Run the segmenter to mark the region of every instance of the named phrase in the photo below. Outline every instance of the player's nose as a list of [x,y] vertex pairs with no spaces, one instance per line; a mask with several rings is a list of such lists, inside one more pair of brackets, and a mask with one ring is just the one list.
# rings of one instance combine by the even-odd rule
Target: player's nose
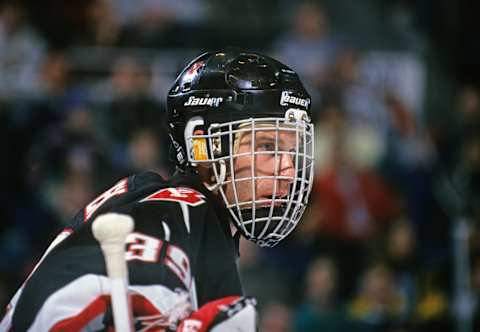
[[281,154],[279,162],[279,175],[283,177],[287,177],[288,183],[293,182],[293,180],[295,173],[295,168],[294,161],[292,157],[292,155],[283,153],[285,154]]

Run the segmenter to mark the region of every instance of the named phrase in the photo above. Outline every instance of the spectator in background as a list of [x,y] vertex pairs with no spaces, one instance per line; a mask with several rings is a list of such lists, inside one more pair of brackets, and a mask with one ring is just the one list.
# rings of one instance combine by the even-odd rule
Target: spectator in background
[[[150,71],[133,57],[121,57],[113,63],[110,76],[102,87],[92,92],[105,101],[96,108],[96,118],[99,128],[107,128],[106,133],[115,146],[112,157],[113,162],[121,169],[136,168],[130,161],[128,145],[134,138],[134,134],[140,130],[147,130],[158,134],[160,142],[159,147],[167,146],[168,139],[163,123],[164,107],[151,97],[150,90]],[[159,155],[159,163],[163,165],[168,161],[168,151]]]
[[26,19],[26,14],[23,7],[17,1],[4,1],[0,6],[0,98],[17,97],[22,97],[27,96],[32,93],[37,89],[39,81],[39,69],[45,54],[46,44],[37,34],[29,24]]
[[155,21],[160,22],[163,20],[170,20],[182,23],[188,25],[195,24],[203,21],[206,13],[206,7],[200,0],[142,0],[138,1],[134,4],[127,0],[117,0],[112,2],[117,9],[124,24],[148,24]]
[[469,184],[467,186],[467,203],[470,211],[469,213],[473,221],[478,225],[480,224],[480,119],[477,119],[476,127],[470,133],[465,143],[465,153],[464,162],[469,169],[469,173],[467,176]]
[[[73,81],[71,73],[71,65],[65,53],[60,51],[52,51],[45,56],[45,61],[42,63],[40,81],[38,92],[40,98],[50,102],[50,99],[59,99],[59,108],[63,106],[62,102],[63,102],[62,98],[68,98],[70,90],[73,88]],[[52,104],[56,104],[56,100],[52,100]]]
[[427,332],[431,331],[446,332],[454,331],[452,318],[449,304],[448,291],[443,280],[445,277],[428,265],[421,277],[419,284],[415,310],[412,319],[412,324],[415,331]]
[[121,27],[118,15],[115,11],[114,2],[116,1],[104,0],[91,0],[86,4],[85,13],[85,29],[80,36],[80,43],[90,46],[113,46],[117,44],[119,40],[121,32]]
[[259,331],[266,332],[292,332],[292,322],[291,311],[289,307],[281,303],[277,303],[273,302],[266,306],[263,311],[260,319],[259,326]]
[[141,170],[146,170],[153,171],[165,178],[169,177],[169,170],[164,163],[168,154],[165,147],[160,144],[158,136],[154,131],[148,128],[137,128],[132,134],[128,143],[127,152],[128,152],[127,165],[127,170],[123,173],[128,174],[132,174],[137,173]]
[[[405,88],[418,77],[417,89],[423,91],[422,79],[423,69],[422,64],[414,61],[408,61],[398,56],[398,60],[394,55],[375,58],[374,56],[368,53],[360,53],[356,50],[344,48],[338,55],[334,64],[330,69],[324,89],[323,99],[328,103],[332,99],[340,104],[346,115],[347,120],[354,126],[363,126],[368,125],[385,145],[386,155],[392,167],[412,169],[432,163],[432,148],[425,131],[422,127],[418,109],[413,109],[421,107],[422,92],[414,93]],[[405,78],[394,80],[394,74],[388,75],[389,71],[386,66],[391,66],[393,72],[401,76],[402,70],[406,71]],[[411,100],[407,101],[408,96]]]
[[[378,154],[369,167],[375,169],[407,195],[418,196],[413,193],[419,190],[419,184],[426,179],[422,173],[427,168],[431,166],[434,160],[434,155],[430,141],[416,113],[396,91],[392,90],[391,86],[396,84],[402,86],[401,82],[392,82],[388,85],[381,82],[382,76],[387,76],[388,70],[380,64],[371,59],[368,54],[362,54],[353,49],[344,49],[339,55],[329,74],[324,91],[324,103],[336,102],[344,112],[344,118],[348,125],[347,134],[362,132],[364,137],[366,132],[371,137],[369,145],[377,145]],[[362,157],[366,151],[362,148],[365,144],[354,144],[352,151],[359,157],[363,159],[371,159],[369,153]],[[400,60],[396,62],[391,60],[392,64],[398,73],[402,67]],[[412,211],[415,207],[415,202],[406,203]],[[415,71],[405,63],[404,68],[409,72]],[[404,79],[411,82],[413,74]],[[419,222],[418,218],[411,215],[415,222]],[[417,201],[423,198],[415,197]],[[421,212],[414,211],[417,215]]]
[[[402,176],[402,180],[408,181],[408,175],[417,170],[431,167],[435,158],[430,139],[426,131],[415,117],[413,113],[407,106],[405,102],[393,93],[388,93],[385,97],[385,104],[390,124],[389,137],[389,151],[390,167],[400,169],[397,174]],[[402,171],[405,174],[401,175]]]
[[[449,118],[446,119],[442,127],[436,129],[437,136],[435,136],[436,146],[439,152],[440,165],[452,180],[453,184],[458,192],[466,198],[475,211],[473,215],[478,216],[479,188],[478,184],[480,164],[480,154],[479,150],[480,134],[480,94],[478,90],[470,86],[463,86],[459,91],[457,97],[457,104]],[[469,184],[470,188],[463,187],[462,180],[465,184]]]
[[110,79],[112,100],[105,115],[107,123],[104,124],[110,129],[112,136],[116,141],[124,143],[128,140],[132,132],[138,128],[151,126],[160,130],[164,111],[161,105],[157,104],[149,94],[150,80],[151,79],[147,69],[134,59],[129,57],[124,57],[115,61],[112,68],[112,73]]
[[[427,218],[438,214],[438,208],[432,194],[432,168],[435,161],[435,156],[430,139],[418,116],[419,111],[413,109],[415,102],[406,103],[405,96],[401,97],[399,91],[391,89],[395,86],[400,90],[415,77],[422,78],[422,66],[413,61],[402,63],[401,59],[396,62],[393,55],[382,61],[352,49],[345,49],[339,56],[329,76],[323,98],[325,103],[335,103],[344,111],[342,119],[347,124],[341,132],[339,141],[346,141],[348,159],[354,160],[354,168],[361,169],[360,176],[374,181],[361,184],[369,193],[396,190],[395,194],[382,195],[376,199],[366,194],[366,216],[370,215],[372,220],[388,220],[398,216],[400,202],[402,206],[402,212],[412,223],[420,239],[419,255],[422,260],[427,259],[445,257],[445,246],[437,249],[430,245],[438,239],[438,243],[445,243],[448,230],[442,217],[435,218],[438,226],[436,234],[432,237]],[[403,81],[391,82],[393,74],[389,74],[389,65],[393,67],[392,72],[401,73],[402,67],[407,73]],[[392,210],[386,211],[393,206],[382,199],[392,202],[389,197],[393,197],[396,213]],[[320,129],[320,140],[326,140]],[[416,84],[421,88],[423,80],[419,80]],[[358,215],[362,211],[357,203]],[[385,213],[382,218],[378,213]],[[414,100],[421,100],[415,96]]]
[[295,10],[293,17],[292,15],[293,22],[289,31],[278,39],[274,46],[274,53],[281,59],[291,64],[291,67],[299,73],[309,84],[319,88],[323,87],[326,81],[329,70],[334,63],[340,49],[340,44],[336,37],[331,34],[328,16],[324,9],[320,4],[313,2],[301,2]]
[[337,102],[345,113],[346,120],[352,124],[362,126],[366,124],[380,135],[380,140],[385,140],[388,132],[389,121],[385,107],[383,92],[375,89],[371,86],[367,84],[361,70],[362,54],[353,48],[344,48],[334,60],[326,75],[324,99],[328,102],[332,99]]
[[319,256],[310,265],[306,274],[305,281],[305,288],[301,303],[297,309],[294,316],[294,331],[303,332],[330,331],[342,332],[357,331],[359,327],[347,317],[346,311],[338,297],[337,293],[338,271],[334,260],[330,257],[323,257]]
[[29,184],[24,181],[28,178],[25,174],[28,170],[26,168],[27,162],[26,158],[34,143],[39,144],[38,137],[48,128],[54,128],[60,126],[65,116],[65,110],[70,108],[73,105],[85,101],[87,97],[84,93],[72,80],[69,61],[63,52],[51,52],[46,55],[40,69],[39,83],[37,89],[29,95],[22,98],[17,98],[9,101],[9,117],[12,133],[16,138],[15,142],[16,146],[9,158],[9,162],[12,168],[12,178],[16,178],[17,186],[30,190]]
[[416,240],[413,228],[410,221],[405,219],[399,219],[390,226],[386,236],[386,248],[379,251],[385,253],[386,261],[392,272],[393,277],[398,288],[399,293],[403,294],[406,301],[406,309],[405,313],[406,317],[411,318],[415,309],[415,304],[417,300],[419,282],[423,271],[420,267],[416,253]]
[[473,318],[473,322],[474,330],[476,331],[480,329],[480,257],[478,253],[473,255],[471,262],[471,276],[470,274],[472,291]]
[[[14,148],[11,145],[9,141],[13,136],[12,130],[11,115],[8,108],[6,106],[4,101],[0,97],[0,150],[7,156],[12,156]],[[0,180],[3,185],[1,190],[0,188],[0,200],[3,202],[8,202],[8,197],[11,197],[11,190],[15,185],[11,176],[12,172],[12,160],[0,164]],[[0,213],[0,217],[3,220],[7,220],[5,211],[3,209]],[[6,222],[4,223],[0,223],[0,233],[5,226],[6,226]]]
[[349,305],[349,314],[352,319],[362,322],[369,331],[397,331],[405,322],[405,316],[407,308],[406,300],[403,294],[399,293],[390,268],[380,261],[375,261],[367,267],[363,273],[359,290]]
[[281,0],[265,0],[261,1],[251,0],[236,1],[238,0],[205,0],[208,10],[206,15],[208,19],[206,23],[209,33],[202,39],[202,43],[216,47],[219,45],[249,45],[254,48],[265,49],[266,46],[272,44],[272,36],[277,36],[279,31],[286,22],[279,13],[279,9]]
[[49,206],[55,213],[59,221],[66,224],[71,216],[76,213],[91,200],[95,193],[92,174],[87,170],[67,169],[58,181],[43,184],[48,186],[43,191],[44,198],[48,201]]
[[71,105],[81,103],[88,100],[88,96],[84,88],[75,82],[72,72],[71,62],[64,51],[59,51],[53,50],[46,54],[40,68],[39,83],[36,91],[26,98],[19,100],[15,100],[14,109],[22,116],[32,122],[35,128],[34,132],[37,133],[44,127],[39,125],[40,123],[53,124],[63,119],[64,112],[69,109]]
[[379,241],[389,222],[396,218],[401,211],[401,199],[378,173],[375,168],[384,151],[383,142],[369,126],[352,126],[338,105],[333,101],[325,107],[322,116],[317,123],[316,132],[316,180],[314,184],[312,200],[316,203],[310,207],[299,230],[304,237],[314,242],[314,246],[321,252],[328,253],[335,257],[339,266],[342,286],[339,291],[342,296],[349,296],[357,276],[363,267],[363,261],[368,255],[370,247]]
[[139,0],[134,2],[127,0],[107,0],[113,8],[115,14],[119,19],[122,29],[122,44],[127,46],[152,47],[164,46],[185,47],[185,45],[194,42],[198,35],[205,18],[207,10],[205,3],[199,0]]
[[[56,212],[58,219],[65,222],[92,197],[92,192],[104,188],[106,181],[117,179],[119,175],[114,170],[108,154],[108,143],[96,133],[91,110],[87,104],[78,102],[71,105],[66,109],[63,121],[58,125],[52,126],[37,135],[29,159],[31,187],[36,189],[37,193],[41,195],[45,203]],[[67,192],[72,194],[66,195]]]
[[[18,287],[14,279],[23,280],[39,258],[46,244],[61,221],[61,216],[43,198],[48,197],[52,202],[55,198],[46,194],[52,179],[50,171],[59,165],[50,164],[46,167],[44,157],[59,160],[66,154],[53,158],[51,154],[39,152],[44,148],[59,147],[62,143],[66,143],[65,149],[75,150],[76,146],[69,146],[63,134],[63,122],[67,117],[65,111],[78,104],[79,96],[74,92],[75,88],[70,79],[69,63],[62,53],[52,52],[43,59],[39,72],[39,79],[36,83],[36,90],[21,98],[11,98],[6,105],[8,138],[6,142],[10,145],[6,160],[8,172],[7,191],[2,202],[5,207],[5,213],[9,222],[0,235],[2,261],[0,265],[0,274],[5,275],[11,289]],[[69,125],[80,127],[86,123],[84,116],[73,116]],[[13,85],[18,81],[11,78],[9,84]],[[20,60],[23,53],[15,54]],[[55,129],[47,134],[46,130]],[[36,154],[37,146],[40,151]],[[60,152],[56,149],[53,153]],[[5,48],[1,47],[0,52]]]
[[314,193],[318,204],[314,205],[310,214],[317,226],[317,233],[329,234],[339,240],[345,240],[351,243],[357,242],[361,246],[366,245],[367,241],[374,239],[381,232],[385,225],[400,213],[400,200],[396,194],[375,170],[375,166],[382,154],[381,140],[369,126],[351,126],[337,105],[328,107],[322,120],[318,123],[317,138],[316,146],[320,146],[317,168],[318,177],[314,186]]

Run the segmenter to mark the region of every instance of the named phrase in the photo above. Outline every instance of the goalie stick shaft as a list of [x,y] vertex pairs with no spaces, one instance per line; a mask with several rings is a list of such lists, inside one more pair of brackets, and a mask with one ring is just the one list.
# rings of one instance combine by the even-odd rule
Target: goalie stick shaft
[[125,256],[125,241],[127,236],[133,229],[134,223],[132,218],[128,215],[112,213],[108,213],[100,216],[95,219],[92,225],[92,231],[95,238],[99,241],[104,257],[111,288],[111,299],[115,328],[116,332],[134,332],[133,321],[128,293],[128,271]]

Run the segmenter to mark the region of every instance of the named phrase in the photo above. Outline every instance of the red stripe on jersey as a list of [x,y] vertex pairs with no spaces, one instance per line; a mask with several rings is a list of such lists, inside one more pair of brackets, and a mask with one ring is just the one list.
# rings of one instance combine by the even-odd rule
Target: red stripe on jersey
[[121,180],[112,187],[100,195],[87,205],[84,210],[84,222],[86,222],[103,204],[111,198],[118,195],[128,192],[128,178],[126,178]]
[[66,227],[61,231],[69,234],[74,232],[74,229],[71,227]]
[[157,315],[162,314],[149,300],[142,295],[138,294],[131,294],[131,299],[133,310],[136,316],[149,315]]
[[50,332],[73,331],[79,331],[87,324],[101,313],[105,312],[110,302],[110,295],[101,295],[93,301],[78,314],[63,320],[57,323],[49,330]]
[[140,294],[132,294],[131,297],[133,315],[138,318],[141,323],[143,327],[150,326],[148,330],[153,332],[156,331],[160,332],[165,331],[165,327],[169,326],[169,320],[167,316],[156,308],[147,298]]
[[185,187],[172,187],[168,188],[164,188],[148,196],[139,202],[152,201],[171,201],[182,202],[187,204],[191,206],[197,206],[201,204],[205,203],[205,196],[199,192],[191,188]]

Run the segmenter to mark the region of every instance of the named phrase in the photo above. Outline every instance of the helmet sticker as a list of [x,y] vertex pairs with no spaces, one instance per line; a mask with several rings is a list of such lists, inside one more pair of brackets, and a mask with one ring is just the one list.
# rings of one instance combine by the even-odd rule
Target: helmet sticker
[[289,106],[289,104],[291,104],[301,106],[308,108],[310,104],[310,98],[304,98],[296,97],[292,95],[290,95],[290,92],[286,91],[282,91],[281,95],[280,104],[282,106]]
[[184,106],[202,106],[219,107],[219,105],[223,102],[223,98],[221,97],[200,97],[198,98],[194,96],[190,96],[188,100],[184,103]]
[[183,82],[186,83],[192,82],[194,77],[199,73],[200,69],[204,67],[205,64],[204,61],[200,61],[195,63],[186,71],[186,72],[183,79]]
[[172,187],[168,188],[164,188],[159,190],[145,198],[139,202],[154,201],[174,201],[186,203],[188,205],[193,206],[197,206],[205,203],[205,196],[199,192],[190,188],[184,187]]

